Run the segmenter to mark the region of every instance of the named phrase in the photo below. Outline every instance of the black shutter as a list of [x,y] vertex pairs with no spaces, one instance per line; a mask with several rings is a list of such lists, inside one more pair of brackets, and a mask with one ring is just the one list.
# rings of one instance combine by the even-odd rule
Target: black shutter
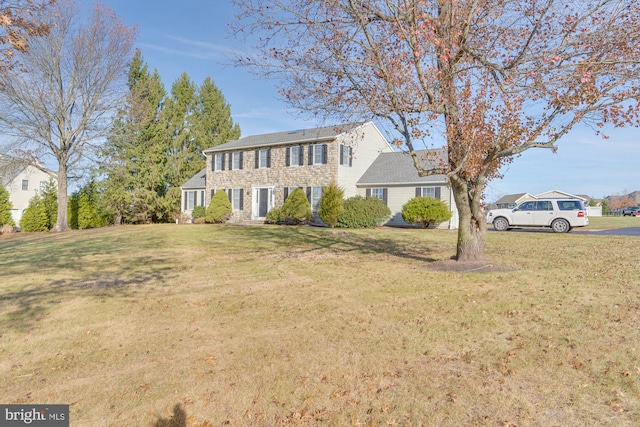
[[267,151],[267,168],[270,168],[271,166],[271,149],[270,147]]
[[440,187],[436,187],[435,190],[435,198],[437,199],[441,199],[441,189]]
[[310,204],[311,202],[311,187],[306,187],[306,195],[309,202]]
[[323,144],[322,147],[322,162],[323,164],[327,164],[328,160],[328,154],[327,156],[328,149],[326,144]]
[[213,198],[215,194],[215,189],[211,189],[213,190],[210,190],[210,200],[213,199]]
[[260,165],[260,159],[259,161],[260,154],[260,150],[255,150],[255,169],[258,169]]
[[239,167],[240,170],[244,169],[243,168],[243,152],[240,152]]
[[387,205],[388,199],[388,190],[389,189],[385,188],[383,190],[383,201],[385,205]]
[[221,170],[225,170],[225,157],[226,157],[224,153],[220,153],[217,155],[222,156],[221,169]]
[[286,161],[285,165],[288,166],[292,165],[291,164],[291,158],[290,160],[291,154],[291,147],[287,147],[286,150]]
[[345,163],[344,154],[344,150],[345,146],[341,144],[339,147],[340,147],[340,159],[339,161],[340,165],[344,165]]
[[421,197],[422,195],[422,188],[420,187],[416,187],[415,190],[415,197]]
[[230,202],[231,202],[232,205],[233,202],[233,195],[232,191],[233,191],[232,189],[228,189],[227,192],[228,197]]
[[308,165],[312,165],[313,163],[313,159],[314,145],[309,145],[308,148],[309,152],[308,153]]
[[300,166],[304,165],[304,147],[301,145],[299,145],[299,151],[298,166]]
[[348,157],[349,155],[348,164],[350,168],[352,165],[352,159],[353,157],[352,152],[353,148],[352,147],[348,147]]
[[284,189],[284,200],[285,202],[288,197],[289,193],[289,189],[290,188],[286,187]]
[[243,209],[243,196],[244,190],[242,189],[237,190],[235,191],[240,191],[240,197],[239,204],[240,202],[239,210],[242,211]]
[[212,171],[216,171],[215,166],[216,159],[216,155],[214,153],[211,158],[211,169]]
[[368,188],[366,190],[366,197],[371,197],[371,190],[372,189]]
[[188,197],[188,193],[187,191],[183,191],[184,207],[185,212],[187,209]]
[[201,197],[200,206],[205,206],[205,202],[204,200],[205,196],[205,192],[203,189],[201,192]]
[[229,170],[233,170],[233,154],[231,151],[229,154],[228,164],[228,168]]

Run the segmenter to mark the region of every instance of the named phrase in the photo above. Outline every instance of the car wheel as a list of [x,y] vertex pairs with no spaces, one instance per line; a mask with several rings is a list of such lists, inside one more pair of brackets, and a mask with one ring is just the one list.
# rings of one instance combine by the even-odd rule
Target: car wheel
[[554,232],[559,233],[564,233],[569,231],[571,227],[570,226],[570,225],[566,220],[562,219],[557,219],[552,222],[551,226]]
[[493,226],[496,231],[505,231],[507,230],[509,226],[508,222],[505,218],[501,217],[497,217],[493,222]]

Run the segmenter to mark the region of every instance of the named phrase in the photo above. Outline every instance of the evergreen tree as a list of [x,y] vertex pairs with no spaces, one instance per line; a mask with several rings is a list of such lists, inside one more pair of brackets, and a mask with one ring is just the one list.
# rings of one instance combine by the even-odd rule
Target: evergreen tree
[[219,145],[240,138],[240,128],[238,124],[234,124],[232,119],[230,106],[227,102],[219,89],[210,77],[207,77],[200,86],[198,96],[198,102],[194,116],[194,132],[195,138],[203,149]]
[[311,207],[304,191],[299,188],[297,188],[291,192],[285,201],[281,209],[283,216],[287,222],[292,222],[296,224],[299,224],[311,221],[312,215]]
[[13,207],[11,202],[9,199],[9,193],[4,187],[0,185],[0,228],[5,225],[13,227],[15,226],[11,213]]
[[96,210],[92,203],[89,194],[83,190],[79,192],[78,201],[78,228],[83,229],[94,228],[98,226],[98,222]]
[[36,194],[30,201],[28,206],[21,217],[20,224],[21,231],[28,232],[38,232],[51,230],[51,220],[47,213],[47,209],[46,204],[41,196]]
[[52,228],[56,225],[58,210],[58,190],[56,185],[54,181],[50,179],[43,189],[41,197],[48,220],[48,229]]
[[336,227],[338,221],[338,217],[344,212],[344,202],[343,198],[344,194],[344,190],[335,183],[331,183],[330,185],[324,188],[318,207],[318,214],[324,223],[325,223],[332,228]]
[[223,190],[218,190],[214,195],[207,209],[205,219],[206,223],[222,223],[228,221],[232,212],[232,206],[227,193]]

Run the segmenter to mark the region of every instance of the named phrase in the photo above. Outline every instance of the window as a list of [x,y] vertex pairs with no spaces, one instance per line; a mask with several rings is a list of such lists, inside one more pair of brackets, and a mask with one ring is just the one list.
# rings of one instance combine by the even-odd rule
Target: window
[[312,212],[317,212],[320,200],[322,196],[322,186],[314,186],[312,187],[307,187],[307,197],[311,206]]
[[576,200],[572,200],[574,201],[558,201],[558,206],[560,210],[585,210],[585,208],[583,202]]
[[45,181],[40,181],[39,184],[39,190],[42,192],[44,192],[46,189],[47,182]]
[[352,147],[345,145],[340,145],[340,164],[344,166],[352,166]]
[[22,180],[22,189],[23,191],[27,191],[29,186],[28,184],[29,184],[28,180]]
[[243,189],[229,189],[228,191],[229,199],[232,205],[232,210],[235,211],[242,211],[243,209]]
[[309,165],[322,164],[327,164],[327,144],[314,144],[309,147],[309,157],[308,161]]
[[427,187],[416,187],[416,194],[415,192],[416,197],[429,197],[439,199],[441,198],[441,188],[437,186],[431,186]]
[[533,201],[527,201],[518,206],[517,210],[524,211],[531,211],[535,210],[535,202]]
[[271,161],[271,149],[261,149],[255,151],[255,169],[264,168],[269,168]]
[[213,156],[212,165],[212,170],[215,171],[223,171],[225,168],[225,154],[223,153],[218,153]]
[[377,198],[381,200],[385,203],[386,206],[387,202],[388,194],[388,189],[386,188],[369,188],[367,189],[366,190],[366,196],[369,197],[373,197]]
[[294,186],[292,187],[285,187],[284,190],[284,197],[283,201],[287,201],[286,200],[288,197],[295,189],[300,188],[302,189],[303,188],[298,186]]
[[185,210],[193,210],[196,205],[197,197],[197,192],[195,191],[185,191]]
[[537,201],[536,204],[536,210],[541,211],[553,211],[553,206],[551,202],[552,201]]
[[303,165],[304,159],[304,148],[300,145],[298,146],[287,147],[286,154],[286,166],[299,166]]
[[231,169],[234,170],[239,170],[243,169],[243,152],[239,151],[241,152],[236,152],[230,153],[230,161]]

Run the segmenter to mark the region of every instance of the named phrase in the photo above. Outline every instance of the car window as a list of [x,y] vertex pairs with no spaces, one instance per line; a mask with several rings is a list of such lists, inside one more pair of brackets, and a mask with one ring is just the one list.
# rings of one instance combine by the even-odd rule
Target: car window
[[553,210],[553,207],[551,201],[537,201],[536,204],[536,210],[541,211],[549,211]]
[[584,210],[584,207],[582,202],[577,200],[571,200],[567,201],[558,201],[558,206],[560,210]]
[[518,206],[517,210],[530,211],[531,211],[535,209],[535,202],[531,201],[527,201],[529,202],[525,202]]

